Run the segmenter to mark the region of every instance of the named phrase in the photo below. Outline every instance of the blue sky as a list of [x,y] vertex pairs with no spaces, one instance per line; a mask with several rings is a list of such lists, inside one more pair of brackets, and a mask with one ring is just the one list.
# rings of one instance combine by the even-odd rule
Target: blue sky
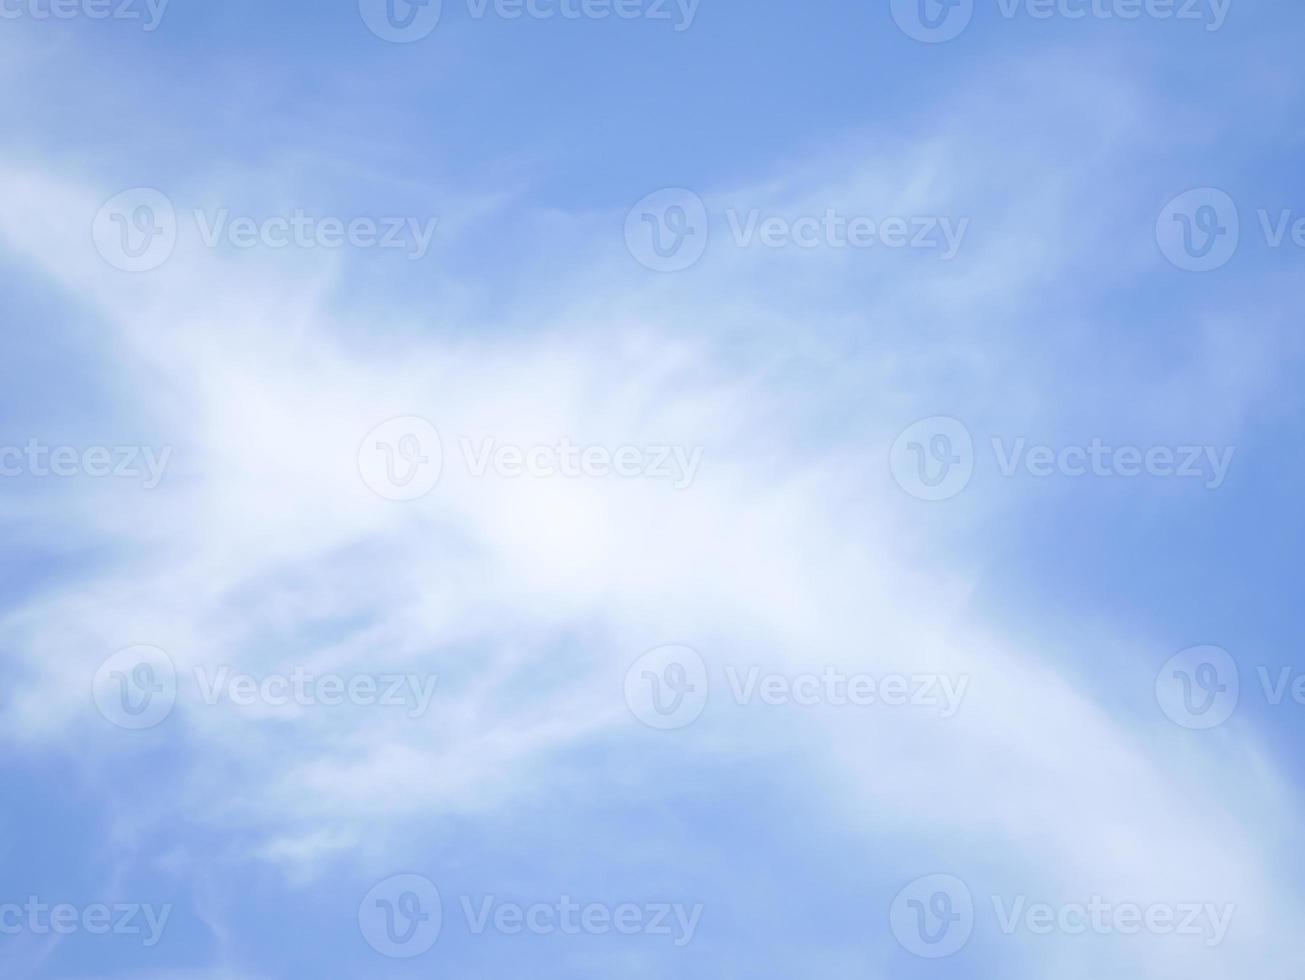
[[[393,44],[370,29],[383,4],[170,0],[153,28],[78,0],[53,20],[46,0],[0,2],[0,272],[6,357],[0,358],[0,735],[0,974],[56,980],[239,980],[512,975],[643,978],[1282,977],[1298,976],[1301,683],[1302,406],[1298,287],[1305,248],[1299,55],[1305,12],[1286,0],[786,4],[703,0],[693,8],[623,0],[631,18],[508,16],[450,0],[427,37]],[[93,928],[97,907],[167,916],[158,932]],[[922,14],[959,33],[947,41],[916,40]],[[67,935],[26,906],[70,907]],[[591,927],[562,928],[566,902],[590,908]],[[1095,900],[1104,925],[1077,929]]]

